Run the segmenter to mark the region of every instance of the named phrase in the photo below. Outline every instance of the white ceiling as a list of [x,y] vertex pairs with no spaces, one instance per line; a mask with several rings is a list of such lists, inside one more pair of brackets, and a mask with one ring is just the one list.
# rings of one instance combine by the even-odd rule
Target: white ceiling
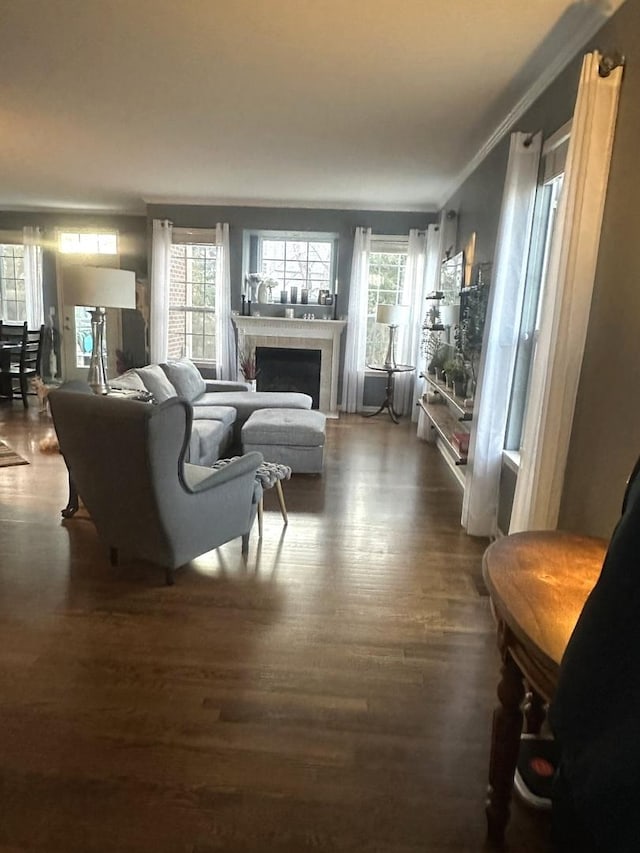
[[142,212],[145,202],[222,203],[413,210],[438,208],[531,84],[580,38],[623,0],[533,0],[527,3],[497,0],[182,0],[0,0],[2,47],[0,51],[0,208]]

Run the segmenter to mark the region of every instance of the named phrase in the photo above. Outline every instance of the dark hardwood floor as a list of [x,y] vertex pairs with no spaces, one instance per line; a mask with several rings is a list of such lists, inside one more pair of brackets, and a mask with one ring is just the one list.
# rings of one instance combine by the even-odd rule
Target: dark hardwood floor
[[[175,587],[165,587],[163,570],[138,562],[113,568],[86,512],[64,523],[59,516],[68,494],[62,457],[38,451],[38,441],[52,427],[49,418],[16,402],[0,402],[0,437],[32,464],[0,470],[0,851],[51,853],[168,853],[346,851],[473,853],[484,850],[484,806],[491,720],[498,674],[493,622],[479,570],[486,541],[466,537],[459,524],[461,492],[437,450],[417,440],[414,425],[348,415],[329,423],[324,476],[297,475],[283,485],[291,523],[284,529],[274,491],[267,494],[263,543],[253,531],[248,564],[243,564],[239,539],[177,571]],[[515,803],[508,833],[509,850],[525,853],[548,852],[548,816]]]

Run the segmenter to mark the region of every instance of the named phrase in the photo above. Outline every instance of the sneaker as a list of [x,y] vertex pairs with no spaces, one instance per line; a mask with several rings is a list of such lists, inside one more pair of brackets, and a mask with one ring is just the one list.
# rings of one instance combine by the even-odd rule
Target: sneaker
[[534,735],[525,734],[521,736],[519,754],[514,779],[514,787],[521,798],[528,804],[541,809],[551,809],[551,789],[559,757],[557,745],[553,739],[541,737]]

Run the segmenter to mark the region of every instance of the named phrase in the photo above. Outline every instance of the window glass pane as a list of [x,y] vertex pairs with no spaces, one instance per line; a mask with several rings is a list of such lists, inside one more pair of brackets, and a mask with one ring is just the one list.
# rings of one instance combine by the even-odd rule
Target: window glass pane
[[284,235],[281,239],[270,237],[259,238],[259,270],[263,276],[276,282],[276,290],[286,289],[291,286],[309,289],[309,302],[316,300],[320,288],[332,289],[331,285],[334,244],[332,237],[322,240],[313,239],[307,240],[297,238],[288,240]]
[[322,242],[311,242],[309,245],[309,257],[310,261],[316,260],[324,262],[328,265],[331,261],[333,248],[332,243],[328,241]]
[[518,340],[505,438],[505,448],[509,450],[520,450],[531,368],[533,359],[539,326],[539,314],[558,200],[562,184],[562,175],[551,182],[540,187],[536,197],[533,232],[529,257]]
[[65,232],[59,235],[59,251],[65,253],[70,253],[79,252],[79,235],[76,233]]
[[[403,303],[403,294],[406,263],[406,248],[395,251],[384,251],[376,252],[374,242],[374,250],[370,252],[369,269],[367,311],[366,363],[383,363],[387,351],[389,336],[389,327],[376,323],[377,304],[387,304],[394,305]],[[399,245],[406,246],[406,242],[399,240]]]
[[271,260],[275,259],[280,260],[284,260],[285,254],[285,241],[281,240],[270,240],[266,239],[262,241],[262,253],[263,259]]
[[98,244],[98,252],[102,254],[117,254],[117,239],[115,234],[99,234],[97,242]]
[[26,309],[24,271],[24,246],[17,244],[0,244],[0,317],[6,322],[23,322],[26,318]]
[[182,354],[201,361],[215,361],[215,303],[217,246],[210,244],[173,244],[171,251],[171,274],[170,303],[174,312],[182,317],[181,323],[175,322],[170,327],[170,337],[174,341],[170,346],[172,358],[176,350],[180,349]]
[[117,254],[117,232],[107,232],[103,233],[91,232],[60,232],[58,238],[58,248],[61,253],[106,254]]

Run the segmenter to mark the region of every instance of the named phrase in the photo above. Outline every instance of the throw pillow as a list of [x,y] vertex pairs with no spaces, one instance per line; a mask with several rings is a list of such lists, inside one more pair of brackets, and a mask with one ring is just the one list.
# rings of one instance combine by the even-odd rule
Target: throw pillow
[[139,391],[143,392],[147,390],[143,381],[137,374],[135,370],[131,369],[118,376],[109,380],[109,386],[117,390],[124,390]]
[[151,365],[141,368],[135,368],[135,372],[142,381],[145,387],[153,396],[154,400],[158,403],[177,396],[176,390],[170,382],[162,369],[159,365]]
[[206,391],[206,383],[195,364],[186,357],[176,361],[169,361],[160,365],[162,369],[180,397],[192,402]]

